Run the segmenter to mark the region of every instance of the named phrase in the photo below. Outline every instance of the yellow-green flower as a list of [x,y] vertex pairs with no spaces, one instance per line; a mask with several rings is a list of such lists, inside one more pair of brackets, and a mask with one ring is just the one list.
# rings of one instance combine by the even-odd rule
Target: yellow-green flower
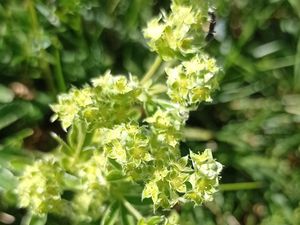
[[51,212],[54,213],[61,213],[64,209],[64,203],[61,197],[63,190],[63,178],[64,174],[57,161],[53,158],[45,158],[45,159],[36,161],[33,165],[27,167],[21,177],[17,188],[17,192],[19,197],[19,203],[20,207],[26,207],[30,209],[35,214],[39,215],[43,215]]

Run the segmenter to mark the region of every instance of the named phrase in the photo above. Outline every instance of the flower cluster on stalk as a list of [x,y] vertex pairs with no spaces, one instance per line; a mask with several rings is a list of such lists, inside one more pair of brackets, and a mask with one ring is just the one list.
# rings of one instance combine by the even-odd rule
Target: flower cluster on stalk
[[[211,150],[207,149],[201,153],[193,153],[199,150],[192,151],[186,156],[181,155],[180,142],[184,140],[183,131],[189,112],[197,107],[202,101],[211,101],[211,92],[216,88],[217,84],[215,77],[219,70],[215,60],[200,50],[206,33],[201,29],[207,18],[208,4],[193,0],[174,0],[171,6],[171,11],[169,15],[164,14],[150,21],[144,32],[151,50],[156,52],[164,61],[172,61],[172,67],[165,68],[166,76],[166,83],[168,98],[162,94],[150,92],[151,84],[139,81],[138,77],[121,75],[114,76],[109,72],[91,81],[91,85],[87,85],[82,88],[73,88],[67,93],[60,95],[57,102],[50,107],[55,113],[53,120],[58,119],[68,134],[66,142],[57,137],[60,145],[52,155],[55,160],[50,160],[46,157],[38,161],[26,169],[20,180],[18,191],[20,199],[20,206],[30,208],[33,213],[41,215],[54,212],[62,203],[78,220],[89,221],[101,218],[105,210],[104,206],[114,202],[125,200],[128,190],[136,190],[142,199],[151,198],[154,210],[160,208],[171,209],[174,205],[191,201],[198,205],[212,200],[214,194],[217,190],[222,165],[213,159]],[[70,190],[74,196],[70,199],[65,199],[63,193]]]

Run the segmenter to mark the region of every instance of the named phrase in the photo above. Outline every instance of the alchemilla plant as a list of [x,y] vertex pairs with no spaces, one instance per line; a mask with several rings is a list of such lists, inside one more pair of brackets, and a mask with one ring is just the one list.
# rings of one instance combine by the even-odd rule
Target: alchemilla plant
[[[68,93],[60,95],[56,104],[50,106],[55,113],[53,120],[60,119],[63,129],[68,133],[66,142],[54,135],[60,144],[56,150],[38,160],[32,165],[27,167],[20,179],[18,187],[19,205],[28,208],[33,215],[44,217],[50,213],[72,216],[74,224],[79,223],[85,224],[94,221],[101,221],[101,224],[113,224],[121,221],[125,224],[178,224],[178,219],[173,212],[169,217],[158,214],[163,209],[170,210],[176,205],[192,202],[196,205],[212,200],[217,188],[222,165],[213,158],[211,150],[192,149],[188,155],[182,156],[179,143],[184,140],[183,131],[190,111],[195,109],[202,101],[211,101],[211,94],[217,85],[216,74],[220,71],[215,60],[202,51],[207,33],[203,29],[208,20],[208,10],[210,6],[207,1],[189,0],[173,0],[170,13],[163,13],[149,22],[144,32],[151,51],[156,52],[158,56],[151,68],[141,80],[132,75],[120,75],[114,76],[108,71],[104,75],[92,80],[91,84],[78,89],[73,87]],[[155,82],[154,75],[163,62],[166,79],[162,82]],[[132,196],[138,196],[142,206],[133,207]],[[150,213],[145,208],[152,208],[152,213],[159,215],[150,217]]]

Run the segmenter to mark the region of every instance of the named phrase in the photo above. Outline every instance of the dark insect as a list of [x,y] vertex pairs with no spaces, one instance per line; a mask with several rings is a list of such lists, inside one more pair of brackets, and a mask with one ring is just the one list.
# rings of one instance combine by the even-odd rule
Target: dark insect
[[209,10],[208,15],[210,16],[209,27],[208,33],[205,38],[206,41],[210,41],[214,38],[215,30],[214,31],[216,24],[216,16],[213,10]]

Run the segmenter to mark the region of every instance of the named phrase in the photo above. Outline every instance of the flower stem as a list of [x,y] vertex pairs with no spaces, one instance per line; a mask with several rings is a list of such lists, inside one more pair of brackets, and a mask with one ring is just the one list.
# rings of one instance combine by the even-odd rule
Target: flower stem
[[160,67],[162,60],[159,56],[157,56],[154,62],[147,72],[144,76],[141,81],[141,84],[144,84],[153,77],[158,68]]
[[144,217],[128,202],[129,201],[123,200],[123,204],[128,211],[138,220],[139,220]]
[[21,225],[26,225],[37,224],[42,225],[46,224],[47,219],[47,215],[45,216],[38,216],[34,215],[30,210],[23,218],[21,222]]
[[259,189],[263,187],[263,184],[260,182],[245,182],[243,183],[233,183],[221,184],[220,186],[220,190],[223,191],[231,191],[240,190],[244,190]]

